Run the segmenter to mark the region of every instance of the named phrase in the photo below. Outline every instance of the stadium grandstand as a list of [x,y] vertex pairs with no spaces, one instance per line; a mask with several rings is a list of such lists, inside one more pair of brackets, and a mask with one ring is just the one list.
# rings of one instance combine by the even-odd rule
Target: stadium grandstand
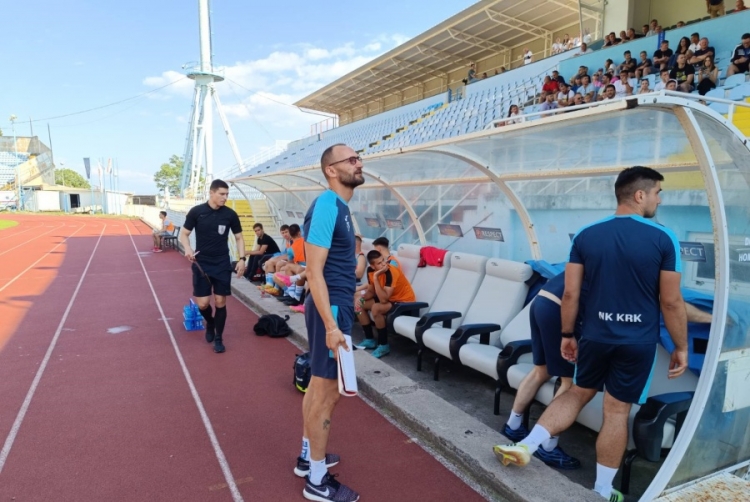
[[[246,219],[264,222],[267,233],[278,238],[281,224],[301,223],[311,203],[327,186],[319,165],[321,153],[332,144],[345,143],[361,154],[366,180],[349,203],[357,232],[363,237],[365,252],[379,236],[388,239],[427,314],[455,311],[444,324],[422,329],[402,316],[388,321],[392,350],[387,362],[495,430],[501,429],[513,394],[531,368],[528,321],[534,278],[552,276],[568,260],[571,240],[579,229],[613,213],[613,183],[621,169],[636,165],[650,166],[666,175],[657,221],[677,234],[684,263],[682,286],[685,300],[714,313],[710,325],[691,324],[689,371],[678,380],[667,379],[671,342],[664,326],[648,401],[630,411],[628,452],[616,482],[629,500],[690,501],[726,489],[730,497],[748,493],[750,403],[742,386],[749,374],[750,271],[748,267],[750,194],[750,85],[746,58],[750,57],[750,15],[739,2],[720,11],[700,2],[657,1],[483,0],[298,101],[295,105],[336,115],[339,126],[290,142],[283,151],[267,154],[218,175],[231,183],[236,204],[247,204]],[[560,486],[589,486],[594,478],[594,437],[602,426],[601,392],[581,413],[565,447],[585,457],[580,471],[565,471]],[[543,484],[551,471],[537,471],[525,478],[496,464],[485,473],[505,488],[507,496],[534,499],[527,484]],[[446,251],[445,267],[418,267],[421,249],[429,245]],[[498,325],[493,332],[461,338],[460,325]],[[536,394],[537,406],[550,404],[557,382],[551,379]],[[269,300],[251,291],[248,300],[267,312]],[[414,361],[421,372],[423,363],[434,383],[412,371]],[[441,362],[452,366],[451,374],[440,377]],[[169,214],[181,226],[179,209]]]

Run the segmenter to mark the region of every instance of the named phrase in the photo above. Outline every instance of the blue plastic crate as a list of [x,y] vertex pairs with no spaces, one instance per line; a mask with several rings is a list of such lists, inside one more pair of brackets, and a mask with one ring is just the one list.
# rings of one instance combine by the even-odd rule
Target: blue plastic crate
[[187,331],[191,331],[202,330],[204,329],[203,322],[202,320],[197,320],[189,321],[187,320],[183,322],[183,325]]

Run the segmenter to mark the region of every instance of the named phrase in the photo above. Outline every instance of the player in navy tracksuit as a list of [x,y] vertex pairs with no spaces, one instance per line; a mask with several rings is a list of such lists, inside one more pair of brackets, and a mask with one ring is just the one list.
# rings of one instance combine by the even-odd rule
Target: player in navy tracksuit
[[305,303],[305,316],[311,360],[311,380],[303,401],[303,434],[302,449],[294,474],[307,479],[302,495],[309,500],[321,501],[354,502],[360,498],[358,494],[328,474],[327,468],[338,463],[338,456],[326,452],[332,414],[340,396],[337,382],[338,370],[336,357],[339,346],[347,349],[344,334],[350,335],[354,320],[353,298],[356,285],[355,235],[348,202],[353,195],[354,188],[364,183],[361,159],[354,150],[342,143],[327,148],[321,157],[321,167],[330,188],[316,199],[308,210],[304,220],[306,271],[310,292]]
[[[659,335],[660,311],[676,348],[672,353],[668,378],[677,378],[687,368],[687,315],[680,289],[681,271],[679,244],[673,232],[650,221],[660,203],[662,175],[653,169],[638,166],[622,170],[614,186],[618,204],[615,214],[580,230],[573,240],[570,261],[566,267],[565,289],[562,302],[562,356],[577,363],[573,387],[551,403],[528,436],[518,444],[494,447],[495,455],[505,464],[526,465],[541,443],[571,426],[581,410],[595,395],[599,386],[605,385],[603,424],[597,439],[597,474],[594,491],[612,502],[622,502],[623,495],[612,487],[612,481],[622,460],[628,437],[628,417],[632,403],[645,403],[652,377]],[[586,290],[581,338],[578,343],[573,335],[582,287]]]

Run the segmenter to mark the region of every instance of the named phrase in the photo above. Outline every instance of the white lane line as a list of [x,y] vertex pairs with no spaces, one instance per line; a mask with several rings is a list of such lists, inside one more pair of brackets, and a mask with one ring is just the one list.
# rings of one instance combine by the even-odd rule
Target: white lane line
[[232,474],[227,460],[222,450],[212,425],[196,388],[190,374],[167,319],[156,292],[134,240],[130,229],[130,225],[126,225],[132,244],[152,293],[154,299],[169,336],[177,357],[206,430],[227,484],[231,491],[234,502],[244,502]]
[[69,239],[75,235],[80,230],[86,226],[82,225],[76,230],[62,241],[56,245],[36,261],[29,266],[3,286],[0,289],[0,293],[4,290],[14,282],[35,266],[56,249],[63,244]]
[[0,256],[9,252],[17,248],[25,245],[43,236],[52,232],[59,227],[56,227],[52,229],[40,234],[17,245],[4,251],[0,252]]
[[43,225],[33,226],[35,227],[26,228],[18,232],[10,234],[8,234],[4,232],[0,235],[0,240],[3,240],[11,238],[21,234],[35,229],[42,228]]
[[33,397],[61,333],[64,325],[82,284],[106,228],[106,224],[102,230],[94,248],[64,313],[41,363],[38,369],[21,407],[2,448],[0,451],[0,472],[1,474],[16,437],[24,419]]

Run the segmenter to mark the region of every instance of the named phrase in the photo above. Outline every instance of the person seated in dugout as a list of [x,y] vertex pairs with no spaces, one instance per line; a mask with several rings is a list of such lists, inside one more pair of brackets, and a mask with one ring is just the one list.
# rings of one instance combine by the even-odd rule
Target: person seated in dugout
[[[355,305],[355,311],[365,334],[365,340],[357,347],[364,349],[375,349],[372,354],[375,358],[380,358],[390,353],[386,323],[386,316],[396,302],[414,302],[416,298],[411,285],[399,268],[387,261],[383,254],[376,250],[372,250],[367,255],[367,259],[370,266],[367,270],[368,283],[357,289],[365,292],[359,306]],[[372,325],[373,320],[378,333],[378,341],[374,340]]]
[[301,234],[301,230],[298,224],[290,225],[290,235],[293,240],[291,248],[292,250],[292,261],[283,266],[280,271],[273,275],[272,281],[272,285],[266,285],[266,290],[271,294],[278,295],[281,289],[285,290],[284,295],[290,297],[298,302],[301,301],[302,294],[304,290],[304,285],[306,280],[304,275],[306,262],[305,259],[304,239]]
[[358,286],[364,276],[367,266],[367,261],[365,256],[362,250],[362,237],[359,235],[355,235],[355,261],[356,259],[355,273]]
[[290,225],[283,224],[280,228],[280,232],[284,245],[283,249],[276,253],[269,259],[263,263],[263,269],[266,274],[267,283],[271,284],[271,278],[272,274],[280,270],[281,267],[289,261],[292,251],[291,252],[292,239],[290,235]]
[[248,260],[248,265],[246,269],[246,274],[254,275],[262,260],[274,256],[280,252],[279,246],[273,238],[269,235],[265,234],[262,223],[255,223],[253,226],[254,233],[256,234],[256,243],[254,249],[247,254]]
[[387,262],[396,267],[401,268],[400,263],[396,257],[391,254],[389,240],[385,237],[377,237],[372,243],[374,250],[378,251],[385,258]]

